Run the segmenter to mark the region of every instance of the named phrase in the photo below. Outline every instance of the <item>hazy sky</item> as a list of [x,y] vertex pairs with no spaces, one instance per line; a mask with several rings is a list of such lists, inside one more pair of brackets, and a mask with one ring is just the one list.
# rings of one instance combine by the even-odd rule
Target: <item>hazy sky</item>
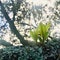
[[54,3],[56,0],[26,0],[29,2],[33,2],[34,5],[38,5],[42,3],[43,4],[47,4],[45,3],[49,4],[50,2],[50,5]]
[[[27,0],[25,1],[32,2],[35,4],[46,3],[50,2],[51,3],[52,3],[57,0]],[[0,0],[5,2],[7,0]]]

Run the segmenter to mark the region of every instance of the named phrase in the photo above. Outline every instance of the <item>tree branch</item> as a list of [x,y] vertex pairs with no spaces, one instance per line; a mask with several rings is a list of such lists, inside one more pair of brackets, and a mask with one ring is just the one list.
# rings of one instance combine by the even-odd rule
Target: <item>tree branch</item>
[[27,40],[23,40],[25,39],[21,36],[23,35],[20,35],[14,24],[14,23],[10,18],[7,13],[1,1],[0,0],[1,11],[5,17],[6,19],[9,24],[11,30],[18,38],[23,45],[27,44],[28,42],[25,41]]
[[5,9],[1,1],[0,0],[1,11],[5,17],[6,19],[9,24],[11,31],[13,32],[23,45],[27,45],[28,47],[28,45],[33,46],[34,45],[35,47],[36,43],[34,42],[28,41],[24,39],[24,38],[18,31],[15,26],[13,21],[12,21],[8,15],[8,14]]

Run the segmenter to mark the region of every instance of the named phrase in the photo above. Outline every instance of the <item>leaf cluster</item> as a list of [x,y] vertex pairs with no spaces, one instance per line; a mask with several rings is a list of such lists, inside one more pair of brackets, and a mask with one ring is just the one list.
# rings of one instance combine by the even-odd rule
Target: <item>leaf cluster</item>
[[40,23],[36,29],[32,31],[30,31],[30,33],[31,37],[35,40],[36,44],[38,41],[42,44],[44,44],[47,40],[49,36],[50,30],[49,32],[50,28],[51,25],[49,21],[47,24]]

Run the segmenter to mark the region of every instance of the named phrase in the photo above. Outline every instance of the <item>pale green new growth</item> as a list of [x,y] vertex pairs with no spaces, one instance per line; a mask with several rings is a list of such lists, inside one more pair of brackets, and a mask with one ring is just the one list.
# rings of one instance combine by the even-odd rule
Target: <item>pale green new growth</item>
[[33,31],[30,31],[30,34],[33,39],[33,41],[34,39],[37,44],[38,40],[37,42],[38,39],[40,43],[44,44],[45,42],[46,41],[47,41],[49,34],[49,30],[51,25],[49,21],[47,24],[40,23],[38,27]]

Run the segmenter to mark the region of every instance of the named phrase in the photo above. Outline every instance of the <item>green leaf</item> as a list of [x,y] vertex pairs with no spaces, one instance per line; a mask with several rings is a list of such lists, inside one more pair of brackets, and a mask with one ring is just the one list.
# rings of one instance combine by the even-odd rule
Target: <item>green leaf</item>
[[32,31],[30,31],[30,34],[33,39],[37,42],[38,36],[38,32],[37,34],[36,30]]
[[38,38],[40,42],[43,43],[48,39],[50,26],[51,26],[50,22],[49,22],[46,24],[40,23],[37,28],[33,31],[30,31],[30,34],[33,39],[37,42],[37,40]]

